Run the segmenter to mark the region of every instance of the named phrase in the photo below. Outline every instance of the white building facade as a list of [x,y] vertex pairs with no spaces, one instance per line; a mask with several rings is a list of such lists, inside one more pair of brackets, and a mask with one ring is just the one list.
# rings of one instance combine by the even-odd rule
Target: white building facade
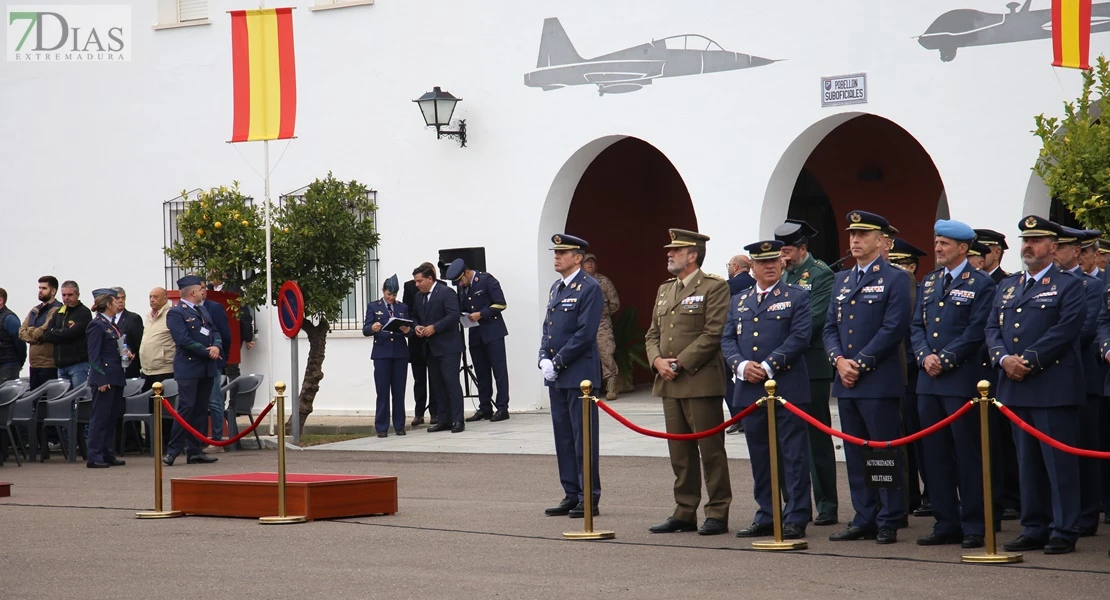
[[[680,178],[689,197],[664,200],[689,204],[699,230],[711,236],[708,271],[724,275],[723,263],[744,245],[767,236],[787,216],[800,173],[822,141],[860,116],[906,131],[926,153],[942,184],[941,197],[905,226],[928,251],[933,215],[945,215],[1014,236],[1022,215],[1049,213],[1049,200],[1031,170],[1041,144],[1030,132],[1036,113],[1061,114],[1062,103],[1079,95],[1080,72],[1051,68],[1048,0],[1007,8],[1000,0],[739,2],[638,0],[514,2],[292,0],[283,4],[267,2],[267,6],[294,6],[298,104],[295,140],[270,142],[273,197],[295,190],[331,171],[340,179],[356,179],[375,189],[381,237],[371,300],[385,277],[397,272],[400,281],[443,248],[480,247],[506,292],[511,410],[535,409],[548,403],[535,359],[541,318],[552,280],[550,235],[564,231],[585,171],[613,144],[632,137],[662,153]],[[0,159],[4,185],[0,232],[6,250],[0,277],[12,309],[22,316],[35,302],[36,279],[43,274],[77,280],[85,291],[116,284],[128,289],[131,309],[142,313],[147,290],[165,282],[163,203],[184,190],[239,183],[246,194],[263,198],[262,144],[230,144],[232,112],[230,9],[256,8],[252,2],[133,0],[124,61],[84,61],[15,57],[10,41],[27,26],[7,28],[9,51],[0,66]],[[331,333],[316,413],[365,414],[374,409],[370,341],[358,329]],[[664,233],[640,231],[635,219],[605,224],[610,246],[654,236],[639,264],[601,259],[603,273],[613,267],[653,288],[665,278]],[[467,121],[466,147],[426,129],[413,100],[436,85],[463,99],[453,116]],[[259,346],[245,354],[243,372],[267,373],[268,323],[262,322]],[[289,341],[274,333],[274,379],[290,381]],[[852,170],[851,179],[896,181],[898,165],[886,164]],[[888,197],[886,206],[860,194],[861,208],[904,214],[906,198]],[[854,198],[828,195],[839,230]],[[1090,56],[1110,52],[1110,35],[1094,28]],[[626,197],[618,210],[633,215],[645,208]],[[1018,270],[1017,253],[1011,251],[1002,266]],[[1110,2],[1095,2],[1095,14],[1107,14]],[[301,341],[299,365],[304,366],[308,342]],[[603,206],[583,206],[582,220]],[[845,154],[871,145],[858,139]],[[652,300],[624,296],[626,304]],[[643,185],[633,176],[624,188]]]

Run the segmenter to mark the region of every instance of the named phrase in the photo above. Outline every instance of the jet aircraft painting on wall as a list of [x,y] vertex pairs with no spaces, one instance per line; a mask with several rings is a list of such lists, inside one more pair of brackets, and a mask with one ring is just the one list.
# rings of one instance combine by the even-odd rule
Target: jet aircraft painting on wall
[[[1007,3],[1008,13],[990,13],[972,9],[958,9],[947,12],[936,19],[918,39],[920,45],[927,49],[939,51],[941,60],[945,62],[952,61],[960,47],[1001,44],[1052,38],[1051,8],[1030,11],[1031,0],[1025,0],[1024,4],[1013,2]],[[1110,2],[1093,3],[1091,14],[1091,34],[1110,31]]]
[[599,95],[633,92],[651,84],[655,78],[684,76],[743,69],[767,65],[777,61],[771,59],[725,50],[719,44],[699,34],[676,35],[585,60],[578,54],[558,18],[547,18],[544,22],[536,70],[524,75],[524,85],[548,91],[570,86],[591,84],[597,86]]

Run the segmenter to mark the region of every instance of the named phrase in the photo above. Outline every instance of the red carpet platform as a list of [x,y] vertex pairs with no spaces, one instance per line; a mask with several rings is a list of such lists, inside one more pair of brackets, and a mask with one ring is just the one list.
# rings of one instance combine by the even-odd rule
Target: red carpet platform
[[11,494],[11,488],[12,484],[8,482],[4,482],[0,481],[0,497],[9,497]]
[[[309,474],[291,474],[286,475],[286,514],[292,516],[304,516],[309,520],[363,516],[379,514],[396,514],[398,507],[396,477],[387,476]],[[172,510],[194,515],[254,518],[278,515],[277,473],[256,472],[171,479]]]

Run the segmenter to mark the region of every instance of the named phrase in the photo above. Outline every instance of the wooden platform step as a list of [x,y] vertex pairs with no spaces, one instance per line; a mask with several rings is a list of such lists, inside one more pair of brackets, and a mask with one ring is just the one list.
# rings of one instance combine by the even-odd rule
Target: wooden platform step
[[[313,474],[290,474],[286,476],[286,514],[292,516],[305,516],[307,520],[326,519],[397,513],[397,477],[387,476]],[[277,484],[277,473],[249,473],[216,475],[171,479],[172,510],[194,515],[255,518],[278,515]]]
[[8,482],[4,482],[0,481],[0,497],[10,497],[11,493],[11,489],[12,483]]

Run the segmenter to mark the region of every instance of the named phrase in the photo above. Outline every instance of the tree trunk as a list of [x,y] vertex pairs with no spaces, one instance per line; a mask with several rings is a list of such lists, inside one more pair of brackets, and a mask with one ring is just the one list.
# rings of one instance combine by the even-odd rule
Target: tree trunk
[[306,421],[313,410],[313,403],[323,376],[322,366],[325,356],[326,340],[330,325],[326,319],[321,319],[320,324],[313,324],[306,319],[301,327],[306,333],[309,343],[309,350],[299,396],[299,409],[300,431],[303,432]]

